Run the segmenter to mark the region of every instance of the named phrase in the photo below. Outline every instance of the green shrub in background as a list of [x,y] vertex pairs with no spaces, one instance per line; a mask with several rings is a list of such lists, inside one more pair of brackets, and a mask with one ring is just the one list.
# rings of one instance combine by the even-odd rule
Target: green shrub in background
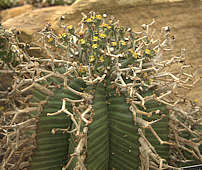
[[2,64],[3,65],[5,64],[9,66],[7,67],[16,67],[21,61],[19,53],[20,53],[19,50],[16,38],[14,38],[14,34],[10,31],[10,32],[5,30],[0,24],[0,61],[2,61],[1,65]]
[[1,0],[0,3],[0,9],[3,9],[13,7],[19,4],[19,0]]
[[1,0],[0,3],[0,9],[12,8],[13,7],[20,6],[26,4],[34,4],[32,5],[40,7],[44,6],[59,5],[70,5],[74,3],[76,1],[74,0]]
[[[10,167],[15,168],[29,167],[29,169],[90,169],[115,169],[119,170],[126,169],[153,169],[170,168],[177,169],[179,162],[192,164],[201,162],[200,135],[200,123],[196,120],[200,118],[200,109],[195,105],[190,106],[188,113],[178,107],[185,105],[189,106],[186,100],[182,100],[176,93],[178,89],[196,82],[193,76],[191,77],[184,62],[183,56],[176,57],[166,60],[160,58],[165,50],[172,50],[172,38],[168,27],[162,27],[160,38],[156,40],[150,29],[154,21],[150,24],[142,24],[142,32],[135,32],[129,27],[122,27],[114,17],[109,17],[105,14],[101,15],[91,12],[87,17],[84,13],[78,29],[71,25],[65,26],[63,33],[56,35],[49,24],[40,33],[39,43],[42,50],[46,51],[48,57],[44,58],[29,57],[27,61],[28,53],[22,53],[23,59],[13,68],[17,76],[14,82],[18,85],[13,87],[13,93],[9,93],[9,97],[13,97],[11,108],[17,110],[15,102],[21,102],[20,109],[27,113],[26,120],[23,115],[20,120],[16,118],[19,114],[12,119],[4,114],[4,120],[8,120],[9,124],[2,126],[2,129],[7,130],[8,134],[12,132],[13,138],[12,142],[16,149],[8,146],[3,158],[2,168]],[[24,138],[18,139],[16,133],[31,137],[34,142],[29,144],[30,149],[22,149]],[[11,165],[21,149],[21,163]],[[176,64],[180,67],[178,72],[169,69]],[[12,65],[14,60],[7,60],[5,56],[3,61]],[[2,140],[2,144],[9,138],[6,134]],[[30,123],[24,123],[29,120],[34,120]],[[169,113],[167,107],[173,112]],[[8,152],[13,153],[9,156]],[[28,150],[30,154],[26,155]],[[189,160],[192,155],[193,159]]]

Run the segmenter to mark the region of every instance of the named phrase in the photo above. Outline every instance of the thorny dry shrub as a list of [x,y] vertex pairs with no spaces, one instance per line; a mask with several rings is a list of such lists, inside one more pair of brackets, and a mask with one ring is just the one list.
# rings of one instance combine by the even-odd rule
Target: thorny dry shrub
[[[1,169],[27,167],[28,163],[33,150],[35,148],[34,139],[36,135],[35,131],[37,118],[29,115],[29,111],[40,110],[42,104],[37,104],[31,103],[32,94],[30,92],[30,88],[36,88],[48,94],[52,94],[51,89],[57,88],[56,84],[49,86],[40,84],[50,77],[60,77],[64,82],[64,88],[68,89],[83,99],[76,101],[66,98],[63,99],[63,105],[62,109],[55,113],[50,113],[47,115],[52,116],[65,112],[71,119],[76,128],[69,133],[84,135],[88,132],[88,126],[93,120],[93,110],[92,101],[94,93],[88,92],[79,92],[69,87],[68,84],[72,79],[81,79],[88,85],[96,85],[105,81],[107,77],[111,76],[111,82],[117,89],[117,93],[120,91],[127,93],[129,97],[128,102],[134,118],[134,124],[144,128],[150,129],[153,134],[161,144],[167,144],[171,147],[170,161],[164,159],[159,156],[154,148],[144,135],[141,128],[139,128],[139,134],[141,169],[147,169],[151,168],[156,169],[170,168],[177,169],[181,163],[191,162],[193,158],[202,163],[201,146],[202,142],[201,138],[202,134],[202,114],[201,109],[197,105],[197,101],[192,101],[188,99],[179,92],[180,89],[190,90],[200,80],[192,69],[190,65],[185,64],[185,57],[182,49],[181,56],[169,56],[169,59],[162,59],[164,52],[168,52],[173,50],[174,39],[171,35],[169,26],[162,27],[158,37],[154,36],[155,30],[151,28],[155,21],[149,24],[142,24],[142,32],[135,32],[131,28],[120,26],[118,21],[113,17],[108,18],[106,14],[102,16],[91,12],[88,17],[83,13],[83,18],[76,29],[72,25],[64,26],[65,33],[56,35],[49,24],[42,30],[38,33],[40,36],[38,44],[42,50],[46,51],[48,58],[42,58],[30,57],[26,51],[26,47],[31,50],[36,48],[19,42],[13,33],[2,28],[0,34],[1,43],[0,54],[2,65],[0,72],[6,76],[8,74],[12,75],[13,81],[9,90],[0,91],[0,95],[4,96],[0,99],[8,108],[1,107],[0,114],[0,134],[1,139],[0,156],[2,160],[1,165]],[[170,111],[169,116],[170,120],[169,122],[170,128],[169,141],[163,141],[151,126],[157,123],[163,119],[164,115],[159,119],[151,122],[143,119],[140,115],[152,116],[152,114],[159,114],[158,110],[149,113],[145,112],[145,103],[151,100],[155,100],[166,105]],[[76,165],[85,168],[80,155],[86,144],[86,138],[81,138],[77,146],[73,155],[77,156],[80,162]],[[69,112],[65,107],[65,102],[77,103],[75,110],[82,106],[83,113],[78,115]],[[143,98],[139,92],[146,88],[155,88],[157,92]],[[57,72],[57,67],[64,67],[67,71],[63,74]],[[80,126],[82,122],[86,125],[83,130]],[[71,158],[70,160],[63,169],[67,168],[71,162]],[[26,133],[29,129],[33,130],[31,134]],[[139,106],[144,110],[139,110]]]

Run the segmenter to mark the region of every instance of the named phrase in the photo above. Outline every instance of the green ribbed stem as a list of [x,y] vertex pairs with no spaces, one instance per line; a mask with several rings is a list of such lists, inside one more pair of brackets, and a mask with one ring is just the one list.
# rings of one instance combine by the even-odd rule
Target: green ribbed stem
[[[88,127],[87,150],[87,156],[85,162],[85,164],[88,170],[105,170],[103,169],[110,170],[114,169],[119,170],[133,170],[138,169],[140,161],[139,158],[139,145],[138,140],[139,136],[137,131],[139,127],[134,125],[133,116],[129,110],[129,106],[126,102],[126,96],[123,94],[120,96],[115,95],[115,91],[113,89],[107,88],[100,84],[95,89],[95,97],[93,102],[94,106],[95,114],[93,118],[93,122]],[[154,146],[158,153],[162,158],[168,159],[169,155],[169,147],[166,145],[160,145],[156,138],[152,135],[150,131],[145,130],[145,136],[148,137],[150,142]],[[164,140],[168,140],[168,115],[163,121],[153,126],[156,131],[160,137]],[[153,102],[151,106],[148,106],[150,110],[154,110],[158,109],[167,113],[164,105],[160,105],[155,102]],[[69,152],[72,153],[74,152],[74,147],[78,145],[74,143],[75,136],[72,136],[70,140],[70,145]],[[76,164],[76,158],[74,158],[73,162],[68,169],[73,170]],[[158,118],[161,116],[152,117],[153,120]]]
[[[67,160],[69,142],[68,144],[69,134],[64,134],[61,132],[56,132],[56,134],[52,134],[51,131],[54,128],[58,128],[65,129],[71,126],[71,122],[69,118],[64,112],[60,114],[55,116],[47,116],[47,113],[52,113],[57,111],[61,108],[62,104],[62,99],[66,97],[73,99],[78,99],[79,97],[72,93],[68,90],[64,90],[63,88],[59,88],[54,91],[54,96],[50,96],[46,99],[48,97],[40,91],[34,89],[34,98],[33,102],[39,102],[45,100],[48,100],[40,114],[38,123],[37,124],[38,128],[37,129],[37,135],[36,140],[37,148],[33,154],[31,164],[29,169],[32,170],[60,170]],[[81,86],[80,81],[76,81],[71,82],[71,87],[78,90]],[[36,117],[36,112],[32,115]],[[55,82],[59,83],[55,78]],[[67,109],[69,106],[71,105],[67,104]]]

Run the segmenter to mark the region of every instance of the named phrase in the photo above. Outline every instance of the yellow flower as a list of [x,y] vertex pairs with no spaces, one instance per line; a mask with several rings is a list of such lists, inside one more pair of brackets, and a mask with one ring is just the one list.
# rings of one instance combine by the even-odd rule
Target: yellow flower
[[194,99],[194,102],[197,103],[199,102],[198,99]]
[[138,54],[131,49],[127,50],[132,54],[133,58],[137,59],[139,57]]
[[98,45],[97,44],[93,44],[92,47],[92,48],[97,49],[98,47]]
[[48,40],[48,42],[52,42],[53,40],[53,38],[51,36]]
[[67,27],[68,31],[69,30],[73,29],[73,27],[74,26],[70,25],[68,26]]
[[110,29],[111,29],[111,26],[107,25],[109,24],[104,24],[103,27]]
[[150,55],[151,54],[151,50],[147,49],[145,51],[146,54]]
[[133,52],[133,58],[137,59],[138,58],[138,54],[135,52]]
[[104,62],[104,57],[102,56],[100,56],[99,59],[100,62]]
[[92,22],[92,20],[93,19],[89,18],[86,20],[88,23]]
[[90,62],[92,62],[96,59],[95,58],[94,56],[90,56],[89,61]]
[[65,37],[68,35],[65,33],[63,33],[62,36]]
[[85,44],[86,41],[84,39],[80,39],[80,44],[83,44],[81,45]]
[[4,106],[0,106],[0,111],[4,110]]
[[59,38],[63,38],[67,36],[67,34],[65,33],[61,33],[63,34],[59,34]]
[[150,78],[149,81],[150,85],[151,83],[152,85],[153,79]]
[[102,19],[102,16],[100,15],[96,15],[96,18],[100,20]]
[[98,41],[100,39],[96,36],[94,36],[93,39],[93,41]]
[[120,45],[124,46],[126,45],[126,42],[122,40],[118,42],[120,43],[118,44],[122,44]]
[[117,44],[117,42],[112,42],[112,44],[111,42],[112,46],[116,46]]
[[101,33],[99,34],[100,38],[105,38],[106,36],[106,34],[103,34]]

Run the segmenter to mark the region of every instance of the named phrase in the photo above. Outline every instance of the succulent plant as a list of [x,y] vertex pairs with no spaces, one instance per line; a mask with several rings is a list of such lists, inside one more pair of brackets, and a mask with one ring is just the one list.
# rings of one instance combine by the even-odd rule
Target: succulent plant
[[[176,161],[183,162],[186,158],[187,152],[195,157],[191,163],[196,160],[201,162],[200,134],[200,122],[196,121],[201,114],[200,109],[196,110],[198,116],[194,118],[192,107],[189,116],[190,123],[185,117],[174,118],[173,113],[186,115],[185,111],[177,109],[178,104],[188,104],[175,92],[180,88],[193,85],[197,80],[190,76],[184,63],[184,55],[166,60],[161,59],[164,52],[172,49],[172,37],[167,26],[162,28],[160,38],[156,40],[150,30],[154,22],[142,25],[142,32],[133,31],[131,27],[122,27],[114,17],[109,17],[105,14],[101,15],[91,11],[88,16],[84,14],[78,29],[71,25],[64,26],[64,32],[58,35],[54,33],[49,24],[39,33],[41,37],[38,42],[49,58],[41,58],[31,57],[27,64],[21,63],[15,67],[15,72],[18,76],[18,87],[12,91],[31,94],[29,102],[23,104],[29,113],[28,120],[34,118],[36,128],[32,131],[25,131],[24,135],[34,134],[35,139],[32,145],[37,148],[25,159],[29,162],[29,169],[79,169],[102,169],[139,169],[143,170],[169,168],[177,169],[178,163],[168,161],[177,158],[175,154],[170,153],[170,148],[176,149],[182,156]],[[187,125],[193,126],[193,131],[188,130],[190,141],[184,135]],[[169,70],[173,64],[178,64],[180,71],[176,73]],[[194,148],[185,148],[192,140]],[[175,126],[183,127],[182,131],[177,131]],[[3,126],[4,129],[14,126]],[[7,154],[4,160],[9,161]],[[166,106],[170,106],[171,114]]]

